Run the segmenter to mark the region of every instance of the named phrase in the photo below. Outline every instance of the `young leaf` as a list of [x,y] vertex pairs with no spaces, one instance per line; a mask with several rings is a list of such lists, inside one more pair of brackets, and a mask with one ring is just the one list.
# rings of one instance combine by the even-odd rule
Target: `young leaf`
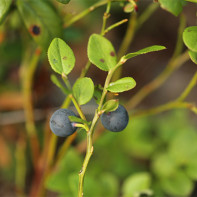
[[105,103],[102,108],[102,111],[105,112],[109,112],[114,111],[118,108],[119,104],[119,101],[116,99],[112,99],[114,100],[110,100]]
[[68,4],[70,1],[71,0],[55,0],[63,4]]
[[108,91],[116,93],[121,92],[127,91],[135,87],[136,85],[136,83],[134,79],[130,77],[124,77],[126,78],[122,78],[114,82],[111,82],[107,88]]
[[174,15],[177,16],[182,12],[183,7],[186,3],[185,0],[159,0],[159,4],[160,3],[162,8],[168,11]]
[[145,48],[133,53],[130,53],[122,57],[123,61],[125,60],[126,61],[131,58],[135,57],[139,55],[146,54],[146,53],[158,51],[166,49],[166,47],[158,45],[155,45]]
[[86,77],[82,78],[81,78],[76,81],[73,87],[73,94],[75,98],[78,102],[81,105],[85,104],[90,101],[93,96],[94,92],[94,85],[91,79]]
[[101,87],[98,86],[100,85],[96,85],[94,89],[94,99],[95,99],[97,104],[101,103],[100,102],[100,100],[102,96],[102,91]]
[[68,75],[72,70],[75,64],[75,58],[74,54],[72,50],[63,40],[59,38],[55,38],[51,43],[48,50],[48,58],[51,66],[54,71],[62,75],[63,74]]
[[89,125],[91,122],[86,121],[82,119],[75,116],[69,116],[69,120],[72,122],[78,123],[87,124]]
[[62,84],[55,75],[52,74],[51,76],[51,80],[55,85],[61,89],[63,93],[68,94],[70,93],[69,90],[65,89],[67,88],[62,85]]
[[184,30],[183,35],[183,40],[186,46],[191,50],[195,52],[197,52],[197,26],[192,26],[188,27]]
[[109,40],[108,40],[102,36],[97,34],[93,34],[90,38],[88,44],[88,57],[91,63],[95,64],[96,66],[102,70],[107,71],[108,71],[114,67],[115,67],[117,63],[117,59],[116,54],[114,48]]
[[13,0],[1,0],[0,3],[0,24],[4,21],[5,17],[6,17],[11,5],[12,1]]
[[197,64],[197,52],[189,51],[189,55],[191,60],[196,64]]
[[22,18],[26,26],[26,27],[33,38],[37,43],[39,45],[44,49],[46,50],[48,47],[51,41],[54,37],[61,37],[62,33],[62,25],[61,18],[60,18],[52,4],[48,1],[42,0],[37,1],[33,0],[32,1],[28,0],[17,0],[17,7]]

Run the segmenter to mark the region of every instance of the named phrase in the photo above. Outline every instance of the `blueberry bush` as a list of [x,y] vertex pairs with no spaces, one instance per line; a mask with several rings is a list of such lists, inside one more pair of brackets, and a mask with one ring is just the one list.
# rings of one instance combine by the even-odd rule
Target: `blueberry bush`
[[[7,191],[5,195],[32,196],[61,196],[114,197],[118,196],[131,197],[153,196],[158,197],[183,197],[196,195],[197,166],[196,97],[197,73],[196,69],[197,59],[197,26],[188,20],[188,11],[196,6],[196,0],[157,0],[153,1],[133,0],[86,0],[82,1],[70,0],[0,0],[0,54],[1,58],[0,73],[0,106],[2,110],[0,124],[2,131],[0,139],[3,154],[0,158],[2,181],[6,180],[14,189]],[[188,67],[192,67],[192,73],[188,80],[178,78],[170,83],[170,79],[175,78],[179,68],[187,63]],[[174,38],[169,42],[163,40],[163,35],[154,26],[157,19],[161,25],[169,26],[169,38]],[[136,59],[141,60],[140,73],[145,73],[138,78],[135,74],[134,66],[138,64]],[[165,17],[169,18],[172,22],[176,20],[178,24],[173,32],[170,22],[165,23]],[[181,84],[181,89],[178,94],[172,94],[176,89],[175,84]],[[164,83],[169,83],[167,91],[161,88]],[[154,100],[154,93],[160,90],[159,95]],[[146,66],[150,64],[157,64],[158,68]],[[149,104],[143,102],[148,98]],[[152,33],[154,37],[147,37]],[[170,59],[166,62],[166,56]]]

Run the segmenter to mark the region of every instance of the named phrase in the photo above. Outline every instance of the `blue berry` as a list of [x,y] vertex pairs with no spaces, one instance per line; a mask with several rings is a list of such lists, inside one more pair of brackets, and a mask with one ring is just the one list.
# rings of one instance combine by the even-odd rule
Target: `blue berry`
[[74,127],[72,121],[71,123],[68,117],[71,116],[76,116],[74,112],[68,109],[58,109],[58,110],[54,112],[50,119],[50,126],[51,130],[55,135],[60,137],[64,137],[68,136],[72,134],[76,131],[77,127]]
[[125,108],[121,105],[119,105],[117,109],[115,111],[104,113],[101,116],[101,121],[104,127],[108,130],[113,132],[117,132],[121,131],[126,128],[127,124],[128,124],[129,118],[128,114]]

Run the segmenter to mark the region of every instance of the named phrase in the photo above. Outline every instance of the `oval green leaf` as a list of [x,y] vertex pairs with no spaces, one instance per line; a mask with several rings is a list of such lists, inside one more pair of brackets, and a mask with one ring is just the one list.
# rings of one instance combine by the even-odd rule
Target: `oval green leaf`
[[107,71],[111,70],[112,68],[116,66],[117,62],[117,59],[115,51],[113,46],[110,41],[102,36],[97,34],[93,34],[90,38],[88,44],[88,57],[91,63],[92,63],[102,70]]
[[5,17],[6,17],[11,5],[12,1],[13,0],[1,0],[0,3],[0,24],[4,21]]
[[89,122],[80,118],[79,118],[75,116],[70,116],[68,117],[71,122],[79,123],[86,124],[90,125],[92,123],[90,122]]
[[197,52],[189,51],[189,55],[191,60],[196,64],[197,64]]
[[59,16],[57,12],[53,6],[50,2],[50,1],[41,0],[37,1],[33,0],[34,1],[21,0],[17,0],[17,7],[22,18],[25,24],[27,29],[33,38],[37,43],[39,45],[44,49],[47,50],[48,47],[51,41],[54,37],[61,37],[62,33],[62,23]]
[[55,0],[63,4],[68,4],[70,1],[71,0]]
[[86,77],[79,79],[75,82],[75,83],[73,87],[73,94],[78,103],[81,105],[85,104],[90,101],[93,96],[94,92],[94,85],[91,79]]
[[154,46],[147,47],[136,52],[132,53],[130,53],[122,57],[122,60],[125,61],[126,61],[131,58],[135,57],[139,55],[146,54],[146,53],[158,51],[166,49],[166,47],[158,45],[152,45]]
[[183,8],[183,7],[186,3],[185,0],[159,0],[159,2],[162,8],[166,10],[176,16],[177,16],[182,12]]
[[108,91],[116,93],[121,92],[127,91],[135,87],[136,85],[136,83],[134,79],[130,77],[124,77],[126,78],[122,78],[114,82],[110,83],[108,87],[107,88]]
[[150,191],[151,181],[151,177],[149,173],[143,172],[141,173],[137,173],[128,177],[124,182],[122,187],[123,197],[129,197],[140,196],[139,194],[143,192],[144,193],[149,191],[149,193],[153,193]]
[[184,30],[183,35],[183,40],[186,46],[192,51],[197,52],[197,26],[190,26],[192,27],[188,27]]
[[68,75],[72,70],[75,64],[75,58],[74,54],[72,50],[62,39],[56,38],[51,42],[51,43],[48,50],[48,58],[51,66],[54,71],[62,75],[63,74]]
[[119,103],[118,99],[114,99],[107,101],[103,106],[102,111],[105,112],[109,112],[114,111],[118,108],[119,104]]
[[193,182],[192,181],[185,173],[181,171],[177,171],[177,172],[173,174],[174,175],[164,179],[162,179],[160,183],[163,191],[170,196],[177,196],[182,197],[189,196],[193,190],[194,186]]

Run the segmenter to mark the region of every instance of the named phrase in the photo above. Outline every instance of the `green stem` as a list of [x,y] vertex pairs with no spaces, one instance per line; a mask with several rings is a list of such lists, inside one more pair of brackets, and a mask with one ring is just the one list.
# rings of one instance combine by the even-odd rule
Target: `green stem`
[[32,100],[32,91],[33,77],[39,61],[41,52],[40,51],[39,49],[36,49],[30,60],[31,61],[25,61],[22,65],[22,69],[21,67],[23,93],[24,101],[24,108],[26,120],[26,126],[28,137],[29,137],[32,154],[33,159],[32,159],[34,167],[35,168],[36,168],[37,162],[38,156],[39,158],[40,147],[36,132],[36,128],[34,120],[34,116]]
[[[110,0],[108,0],[103,0],[101,1],[96,3],[89,8],[85,10],[73,17],[68,21],[67,22],[65,25],[65,27],[71,26],[71,25],[81,19],[87,15],[91,12],[95,10],[95,9],[100,7],[108,3],[109,1]],[[111,2],[123,2],[127,0],[111,0],[110,1]]]
[[147,96],[162,85],[169,77],[173,72],[186,62],[189,58],[188,51],[187,51],[172,61],[169,62],[169,63],[162,73],[159,75],[149,83],[140,89],[127,103],[127,109],[129,109],[129,110],[135,107]]
[[186,99],[186,98],[194,87],[195,85],[196,87],[197,81],[197,73],[196,71],[190,82],[183,92],[177,100],[180,101],[182,101]]
[[103,22],[101,30],[101,35],[104,35],[106,26],[107,19],[109,18],[110,14],[109,14],[111,6],[111,2],[112,1],[108,0],[107,7],[106,6],[106,11],[103,16]]

